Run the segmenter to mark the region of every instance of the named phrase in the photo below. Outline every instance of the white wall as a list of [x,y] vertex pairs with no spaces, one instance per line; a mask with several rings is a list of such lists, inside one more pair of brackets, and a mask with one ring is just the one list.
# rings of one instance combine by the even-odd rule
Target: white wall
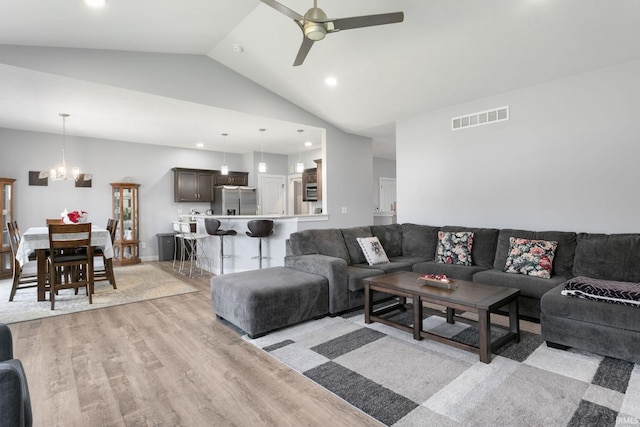
[[[640,196],[636,188],[640,179],[640,119],[640,60],[602,69],[399,120],[397,124],[397,145],[399,221],[436,225],[457,225],[524,228],[537,230],[550,229],[595,232],[640,232]],[[451,118],[505,105],[510,105],[510,121],[451,132]]]

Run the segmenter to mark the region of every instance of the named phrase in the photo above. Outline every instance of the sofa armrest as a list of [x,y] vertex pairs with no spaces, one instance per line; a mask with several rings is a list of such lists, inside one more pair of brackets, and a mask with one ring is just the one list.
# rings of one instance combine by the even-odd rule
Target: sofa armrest
[[285,256],[285,266],[296,270],[318,275],[325,277],[328,281],[329,287],[329,313],[334,314],[347,310],[349,306],[347,263],[344,259],[330,256],[315,254],[307,255]]
[[0,361],[11,360],[13,356],[12,335],[10,329],[6,324],[0,323]]
[[11,359],[11,360],[0,362],[0,414],[2,414],[2,425],[21,426],[32,426],[33,421],[32,417],[30,397],[25,373],[21,362],[17,359]]

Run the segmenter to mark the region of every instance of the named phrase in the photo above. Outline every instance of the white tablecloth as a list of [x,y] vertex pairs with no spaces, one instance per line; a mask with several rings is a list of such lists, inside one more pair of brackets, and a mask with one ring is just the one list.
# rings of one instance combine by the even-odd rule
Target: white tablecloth
[[[29,255],[33,253],[38,249],[49,249],[49,242],[48,227],[32,227],[28,229],[22,234],[20,244],[15,258],[23,265],[29,261]],[[105,258],[113,258],[113,248],[110,237],[109,231],[103,228],[92,226],[91,239],[92,246],[102,248]]]

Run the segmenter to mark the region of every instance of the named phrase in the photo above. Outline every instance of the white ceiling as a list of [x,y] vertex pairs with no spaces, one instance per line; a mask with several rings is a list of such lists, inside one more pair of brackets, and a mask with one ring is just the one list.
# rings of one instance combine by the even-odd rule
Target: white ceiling
[[[331,18],[404,11],[404,23],[338,32],[315,44],[302,67],[291,66],[303,37],[301,31],[290,19],[256,0],[109,0],[104,10],[86,8],[82,0],[3,0],[0,4],[0,44],[67,47],[206,55],[349,133],[373,137],[375,155],[394,159],[395,119],[622,62],[640,58],[640,0],[319,0],[319,5]],[[197,139],[204,141],[208,149],[222,149],[220,132],[229,132],[227,151],[241,152],[260,150],[259,127],[265,127],[265,152],[296,153],[300,146],[295,124],[268,120],[173,99],[119,89],[0,64],[0,127],[60,133],[60,98],[75,108],[68,123],[68,133],[101,138],[192,147]],[[284,5],[302,14],[312,5],[312,0],[281,0]],[[322,131],[306,127],[306,137],[319,141]],[[323,82],[328,75],[338,79],[338,86],[329,89]],[[222,123],[236,123],[232,129]],[[241,45],[241,54],[232,48]],[[212,115],[224,119],[212,121]]]

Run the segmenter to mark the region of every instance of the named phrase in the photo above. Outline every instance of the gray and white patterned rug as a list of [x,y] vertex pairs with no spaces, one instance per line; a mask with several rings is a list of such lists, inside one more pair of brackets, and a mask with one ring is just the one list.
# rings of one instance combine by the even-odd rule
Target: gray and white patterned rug
[[[429,340],[415,341],[410,334],[379,323],[365,324],[362,313],[354,313],[341,317],[327,317],[270,333],[254,340],[244,336],[245,340],[266,351],[272,356],[317,383],[385,425],[402,426],[619,426],[640,424],[640,365],[575,350],[563,351],[547,347],[538,334],[523,331],[520,343],[509,344],[496,353],[489,364],[479,362],[478,355]],[[461,322],[451,325],[439,316],[425,317],[424,328],[466,343],[477,343],[477,329]],[[397,316],[409,324],[412,317],[410,311]]]
[[96,282],[93,298],[93,304],[89,304],[88,298],[83,288],[75,295],[74,289],[60,290],[55,303],[55,310],[50,310],[50,301],[37,301],[37,292],[35,288],[18,290],[13,301],[9,302],[9,297],[12,286],[12,279],[0,280],[0,321],[7,324],[101,308],[198,291],[190,285],[153,265],[143,263],[124,267],[118,267],[113,270],[116,277],[117,290],[107,281]]

